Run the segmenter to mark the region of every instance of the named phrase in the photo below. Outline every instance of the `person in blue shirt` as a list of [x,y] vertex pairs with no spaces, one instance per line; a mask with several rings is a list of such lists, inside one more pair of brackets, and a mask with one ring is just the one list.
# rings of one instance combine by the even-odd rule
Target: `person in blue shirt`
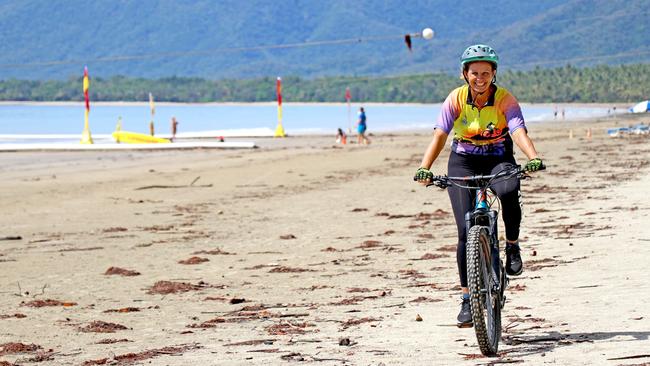
[[365,143],[363,144],[368,144],[370,143],[369,139],[365,136],[365,132],[367,128],[365,111],[363,107],[360,107],[359,114],[358,113],[357,132],[358,132],[357,136],[357,140],[358,144]]

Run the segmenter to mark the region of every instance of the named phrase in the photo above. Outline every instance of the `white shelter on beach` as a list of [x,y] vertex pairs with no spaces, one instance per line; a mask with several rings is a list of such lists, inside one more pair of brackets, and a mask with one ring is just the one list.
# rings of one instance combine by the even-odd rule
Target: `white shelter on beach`
[[641,102],[632,107],[628,110],[632,113],[644,113],[650,111],[650,101],[646,100],[646,101]]

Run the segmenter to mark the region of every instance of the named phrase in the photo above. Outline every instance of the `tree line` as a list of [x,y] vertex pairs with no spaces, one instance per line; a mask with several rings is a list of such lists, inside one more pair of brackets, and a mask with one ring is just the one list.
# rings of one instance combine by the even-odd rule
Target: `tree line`
[[[497,73],[498,84],[507,88],[522,102],[537,103],[559,103],[563,102],[606,103],[622,102],[630,103],[650,98],[650,63],[612,66],[604,65],[580,68],[569,65],[558,68],[537,68],[526,71],[507,71]],[[344,102],[346,86],[350,89],[354,102],[429,103],[441,103],[452,89],[465,83],[458,75],[436,73],[388,77],[332,77],[309,79],[292,76],[283,78],[283,100],[287,102]],[[169,77],[157,79],[133,78],[118,76],[107,78],[95,78],[91,76],[90,99],[94,101],[148,101],[149,92],[153,94],[156,101],[197,103],[218,102],[260,102],[276,100],[275,78],[209,80],[200,78],[182,77]],[[0,101],[83,101],[82,76],[59,80],[25,80],[11,79],[0,81]]]

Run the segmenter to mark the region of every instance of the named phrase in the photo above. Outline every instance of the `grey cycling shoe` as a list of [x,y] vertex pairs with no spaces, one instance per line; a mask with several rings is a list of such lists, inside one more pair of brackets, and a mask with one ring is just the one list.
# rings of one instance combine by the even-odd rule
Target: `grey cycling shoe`
[[461,305],[461,309],[457,317],[457,322],[458,320],[457,326],[460,328],[472,327],[473,325],[470,302],[469,298],[464,298]]
[[511,276],[516,276],[520,275],[523,271],[523,262],[521,258],[520,252],[520,248],[518,243],[513,244],[507,243],[505,251],[506,253],[506,273]]

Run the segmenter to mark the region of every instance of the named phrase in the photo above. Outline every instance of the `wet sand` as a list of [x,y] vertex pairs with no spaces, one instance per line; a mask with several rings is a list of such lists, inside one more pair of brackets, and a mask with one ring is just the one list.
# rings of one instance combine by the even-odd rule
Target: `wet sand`
[[[526,270],[511,281],[503,314],[504,333],[498,358],[481,357],[473,329],[457,329],[454,322],[460,303],[455,257],[456,232],[446,191],[424,188],[411,181],[430,138],[430,132],[374,135],[370,146],[334,145],[334,137],[314,136],[256,140],[260,149],[231,151],[14,153],[0,154],[0,238],[0,364],[96,365],[283,364],[301,361],[326,365],[484,365],[494,363],[597,365],[630,365],[650,362],[650,277],[647,264],[650,257],[650,207],[645,193],[650,182],[649,136],[607,137],[604,128],[646,122],[648,117],[619,117],[615,120],[530,124],[529,132],[549,169],[523,182],[524,215],[521,239]],[[446,148],[432,170],[444,174],[448,152]]]

